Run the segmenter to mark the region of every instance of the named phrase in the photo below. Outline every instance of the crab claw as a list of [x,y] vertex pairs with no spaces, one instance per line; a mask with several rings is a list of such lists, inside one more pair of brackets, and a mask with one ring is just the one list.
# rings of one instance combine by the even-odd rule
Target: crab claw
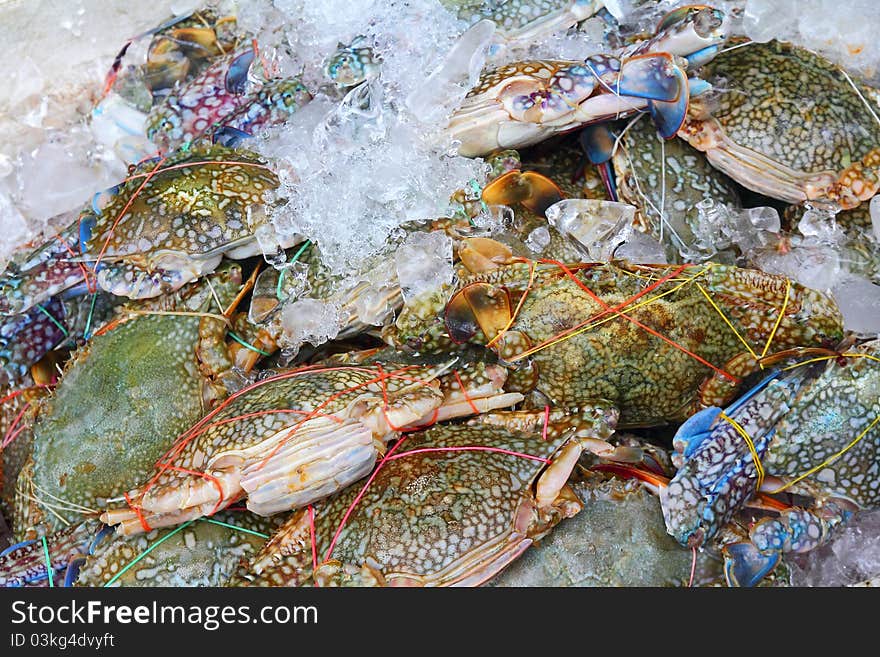
[[547,208],[564,198],[562,191],[552,180],[538,173],[530,171],[524,172],[514,170],[504,174],[487,185],[482,192],[482,200],[490,205],[510,205],[514,203],[520,203],[528,209],[535,213],[543,216]]
[[613,90],[618,95],[640,98],[667,103],[677,103],[682,95],[687,93],[687,78],[668,53],[653,53],[644,55],[638,55],[624,62]]
[[675,136],[683,124],[687,114],[690,94],[689,89],[689,82],[686,74],[680,67],[673,65],[673,75],[677,81],[676,85],[680,92],[678,97],[673,101],[667,102],[660,100],[651,100],[648,104],[649,110],[653,120],[658,129],[660,135],[665,139],[670,139]]
[[478,282],[467,286],[454,295],[447,305],[445,313],[445,323],[449,337],[458,344],[468,342],[476,333],[478,329],[482,331],[487,340],[491,340],[505,328],[512,314],[510,298],[506,290],[483,282]]
[[248,49],[235,57],[235,59],[229,65],[225,80],[225,84],[226,90],[230,93],[239,95],[244,94],[246,89],[248,72],[253,61],[255,54],[253,49]]
[[592,124],[584,128],[581,132],[579,138],[581,146],[589,161],[595,165],[601,165],[607,162],[612,158],[615,140],[614,136],[607,124]]
[[781,555],[777,552],[766,555],[760,552],[755,545],[749,542],[728,544],[723,550],[724,558],[724,574],[729,587],[752,587],[756,585],[777,566]]

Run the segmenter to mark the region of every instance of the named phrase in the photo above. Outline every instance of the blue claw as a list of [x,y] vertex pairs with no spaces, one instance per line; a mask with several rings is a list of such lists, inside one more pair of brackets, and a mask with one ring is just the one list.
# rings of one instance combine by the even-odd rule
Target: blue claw
[[242,142],[253,137],[251,134],[242,130],[229,126],[223,126],[213,133],[213,143],[226,147],[233,148],[237,146]]
[[695,69],[711,61],[721,51],[721,45],[716,44],[707,47],[685,56],[688,62],[688,69]]
[[688,81],[689,94],[691,98],[699,96],[708,92],[714,88],[712,84],[700,78],[694,77],[690,77]]
[[640,98],[679,105],[684,95],[684,109],[687,110],[687,77],[674,63],[671,55],[664,53],[652,53],[652,54],[637,56],[624,62],[617,81],[615,92],[619,95]]
[[225,84],[227,91],[234,94],[240,95],[245,93],[247,81],[247,75],[254,58],[255,54],[253,49],[249,49],[237,56],[230,65],[226,75]]
[[91,239],[93,230],[96,224],[97,220],[95,216],[84,215],[80,218],[79,225],[79,245],[80,253],[86,253],[86,244]]
[[752,587],[756,585],[777,566],[780,559],[780,553],[775,552],[768,555],[762,554],[752,543],[744,542],[727,545],[724,549],[724,572],[727,583],[732,587]]
[[80,571],[86,560],[83,558],[78,558],[71,561],[66,568],[63,586],[66,587],[72,587],[79,575]]
[[585,127],[581,132],[579,138],[582,149],[591,163],[595,165],[600,165],[609,161],[612,157],[615,138],[607,124],[598,123]]
[[688,79],[684,71],[676,66],[674,78],[677,79],[676,86],[680,91],[678,98],[670,102],[665,102],[661,100],[651,100],[648,104],[651,115],[660,135],[665,139],[670,139],[675,136],[683,124],[687,114],[690,94]]
[[36,541],[32,540],[28,540],[11,545],[4,549],[0,554],[0,558],[1,558],[20,548],[26,547],[35,543]]
[[720,407],[709,407],[698,412],[690,417],[680,426],[673,439],[673,444],[676,450],[681,452],[685,458],[690,457],[702,441],[711,436],[712,428],[722,411]]

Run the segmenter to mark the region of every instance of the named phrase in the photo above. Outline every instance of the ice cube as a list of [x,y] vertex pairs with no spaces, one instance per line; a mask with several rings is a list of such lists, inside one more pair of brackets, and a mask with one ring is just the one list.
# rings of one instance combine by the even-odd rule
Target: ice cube
[[874,236],[876,240],[880,241],[880,194],[871,199],[869,207],[873,231]]
[[293,351],[298,350],[305,342],[317,346],[337,336],[341,327],[339,304],[308,298],[304,298],[285,305],[281,313],[281,326],[282,330],[281,341],[282,345],[286,350]]
[[398,248],[395,254],[396,271],[405,302],[409,302],[420,295],[432,292],[452,282],[453,275],[452,260],[452,240],[446,235],[440,232],[431,232],[427,233],[414,233],[408,236]]
[[582,246],[587,256],[594,261],[606,261],[611,259],[617,247],[628,239],[633,231],[633,222],[635,214],[635,207],[624,203],[589,199],[567,199],[558,202],[547,209],[546,214],[548,220],[557,230],[573,239]]
[[654,264],[666,264],[667,260],[665,250],[662,244],[657,240],[651,236],[643,232],[634,230],[627,240],[614,252],[614,257],[628,260],[633,263]]
[[849,275],[833,287],[832,293],[843,315],[845,329],[866,336],[876,336],[880,331],[880,287],[868,280],[859,276]]
[[537,254],[542,253],[545,248],[550,244],[551,237],[548,228],[545,226],[539,226],[530,232],[525,241],[525,246],[531,251]]
[[743,15],[743,29],[748,37],[757,42],[765,42],[775,39],[789,40],[796,32],[792,18],[797,16],[800,11],[800,3],[790,0],[747,0]]

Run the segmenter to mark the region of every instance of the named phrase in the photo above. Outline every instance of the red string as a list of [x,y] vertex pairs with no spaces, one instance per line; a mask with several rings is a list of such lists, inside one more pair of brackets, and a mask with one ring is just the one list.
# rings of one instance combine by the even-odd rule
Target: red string
[[544,411],[543,419],[542,436],[542,440],[546,441],[548,437],[548,430],[550,411],[550,406],[545,404]]
[[152,529],[147,522],[142,512],[141,508],[135,505],[130,497],[127,492],[124,493],[124,497],[129,507],[136,515],[144,531],[148,533],[153,530]]
[[463,395],[465,399],[471,407],[474,413],[478,415],[480,412],[470,397],[460,376],[458,370],[453,371],[454,376],[460,387]]

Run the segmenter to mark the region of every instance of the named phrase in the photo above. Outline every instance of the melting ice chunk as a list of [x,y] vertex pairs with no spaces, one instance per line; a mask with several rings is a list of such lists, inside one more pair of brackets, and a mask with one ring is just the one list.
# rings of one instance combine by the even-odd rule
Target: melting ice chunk
[[628,204],[590,199],[567,199],[558,202],[546,210],[546,215],[549,221],[557,230],[573,239],[582,246],[589,258],[595,261],[606,261],[612,258],[617,247],[628,239],[633,231],[633,222],[635,214],[635,207]]
[[870,212],[874,237],[880,242],[880,194],[871,199],[869,208]]
[[405,303],[424,293],[429,293],[451,283],[453,277],[452,258],[452,240],[446,235],[440,232],[413,233],[398,247],[395,257],[397,273]]
[[615,258],[626,259],[633,263],[650,264],[666,264],[667,260],[665,250],[662,244],[657,240],[651,236],[643,232],[634,230],[628,239],[618,248],[614,254]]
[[540,226],[530,232],[525,241],[525,246],[534,253],[539,254],[549,245],[551,238],[549,231],[546,226]]
[[862,335],[877,335],[880,331],[880,286],[874,284],[870,281],[859,276],[849,275],[832,288],[832,293],[844,317],[844,325],[846,329]]
[[340,319],[339,306],[334,303],[330,303],[315,299],[305,298],[296,301],[284,307],[281,317],[283,347],[296,351],[305,343],[320,345],[328,340],[336,337],[340,329]]

